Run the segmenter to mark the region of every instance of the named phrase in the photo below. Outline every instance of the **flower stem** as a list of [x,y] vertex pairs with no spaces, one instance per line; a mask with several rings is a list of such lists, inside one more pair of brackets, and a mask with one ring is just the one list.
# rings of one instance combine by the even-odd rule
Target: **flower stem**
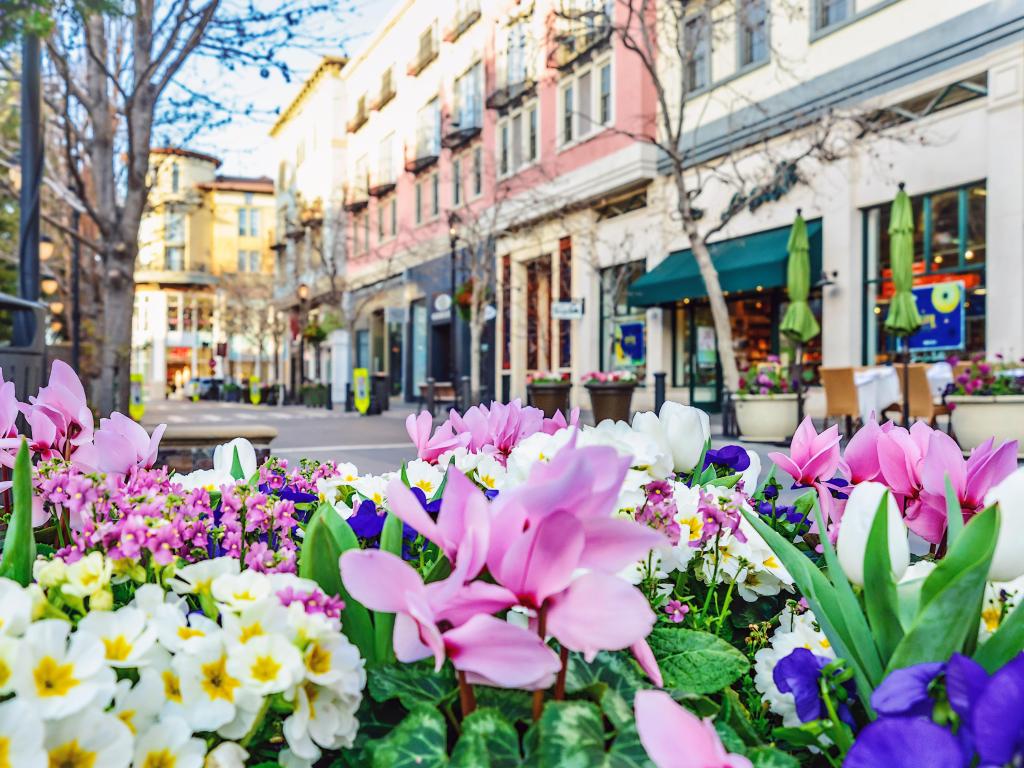
[[476,707],[476,703],[475,694],[472,687],[468,682],[464,671],[459,671],[457,675],[460,705],[462,712],[462,717],[464,718],[473,712]]
[[[543,707],[544,693],[543,689],[534,691],[532,705],[532,715],[535,722],[540,719]],[[546,624],[547,604],[541,606],[538,612],[538,634],[543,643],[546,639]]]
[[271,696],[265,696],[260,709],[250,729],[239,743],[244,748],[248,747],[257,734],[261,727],[265,718],[270,705],[271,700]]
[[565,696],[565,692],[568,660],[569,656],[568,647],[562,646],[560,650],[560,656],[561,666],[556,679],[554,698],[557,702],[563,700]]

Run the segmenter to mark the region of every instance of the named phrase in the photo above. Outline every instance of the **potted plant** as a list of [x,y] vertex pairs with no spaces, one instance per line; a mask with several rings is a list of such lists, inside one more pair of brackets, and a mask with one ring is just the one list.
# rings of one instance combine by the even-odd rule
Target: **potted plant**
[[794,433],[798,425],[798,397],[788,376],[788,371],[781,367],[766,367],[756,371],[748,369],[740,379],[740,387],[735,399],[735,409],[738,428],[744,439],[757,442],[784,442]]
[[595,372],[584,374],[582,380],[590,395],[595,424],[608,419],[615,421],[628,421],[630,416],[632,395],[637,383],[636,375],[632,371]]
[[529,374],[527,382],[528,398],[531,405],[543,411],[547,418],[553,418],[558,411],[568,414],[571,385],[568,373],[562,373],[546,371]]
[[[994,436],[996,443],[1009,440],[1018,440],[1018,457],[1024,456],[1024,359],[1010,364],[999,354],[993,362],[986,361],[983,354],[972,357],[969,368],[960,372],[947,390],[945,401],[951,410],[952,428],[962,449],[967,452]],[[959,361],[953,358],[949,361],[955,368]]]

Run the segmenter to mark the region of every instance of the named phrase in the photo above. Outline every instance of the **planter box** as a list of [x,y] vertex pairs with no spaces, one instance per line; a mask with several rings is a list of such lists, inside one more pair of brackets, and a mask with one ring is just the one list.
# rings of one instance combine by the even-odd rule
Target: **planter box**
[[996,444],[1010,440],[1018,440],[1018,458],[1024,458],[1024,395],[1004,395],[1000,396],[947,396],[946,403],[955,406],[951,414],[953,428],[957,441],[965,453],[978,446],[988,439],[994,437]]
[[636,382],[611,382],[603,383],[593,382],[585,385],[590,395],[595,425],[607,419],[615,421],[629,421],[631,413],[631,403]]
[[798,425],[798,407],[797,394],[747,395],[737,396],[734,402],[738,427],[743,439],[756,442],[785,443],[793,435]]
[[530,403],[535,407],[543,411],[547,418],[553,418],[556,412],[561,411],[568,418],[571,386],[571,382],[551,382],[549,383],[532,383],[527,386]]

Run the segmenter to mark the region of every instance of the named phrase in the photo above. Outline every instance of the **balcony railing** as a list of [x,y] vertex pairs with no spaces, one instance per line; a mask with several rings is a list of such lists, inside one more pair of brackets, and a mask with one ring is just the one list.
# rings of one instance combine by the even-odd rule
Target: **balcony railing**
[[435,40],[432,36],[424,36],[420,41],[420,45],[419,50],[416,56],[410,63],[407,70],[408,76],[416,76],[438,57],[438,47]]
[[465,125],[458,121],[454,121],[449,124],[443,134],[441,142],[442,146],[447,149],[457,149],[466,144],[481,133],[481,127],[478,119],[468,119]]
[[489,94],[485,102],[488,109],[502,111],[515,108],[524,100],[535,94],[536,90],[536,82],[530,77],[517,82],[509,83],[504,86],[497,88]]
[[347,131],[350,133],[356,133],[367,121],[369,116],[365,106],[361,103],[354,116],[347,124]]
[[396,92],[393,86],[389,82],[385,85],[382,85],[381,90],[371,106],[371,109],[375,111],[379,111],[391,101],[395,98]]
[[410,158],[408,152],[404,168],[407,172],[416,174],[431,166],[438,161],[439,153],[439,144],[432,139],[430,140],[422,140],[417,141]]
[[369,202],[368,190],[365,188],[354,189],[350,192],[343,206],[345,211],[352,213],[360,211],[366,208]]
[[450,27],[445,30],[444,40],[447,42],[454,42],[472,26],[481,16],[481,12],[479,7],[479,3],[472,3],[472,7],[462,8]]
[[385,196],[394,190],[396,186],[395,174],[392,172],[379,172],[375,178],[370,183],[367,190],[369,196],[379,198]]
[[559,69],[563,69],[578,61],[587,58],[596,51],[603,48],[609,41],[611,36],[611,27],[605,19],[601,22],[584,28],[576,28],[557,35],[554,40],[554,45],[551,55],[551,65]]

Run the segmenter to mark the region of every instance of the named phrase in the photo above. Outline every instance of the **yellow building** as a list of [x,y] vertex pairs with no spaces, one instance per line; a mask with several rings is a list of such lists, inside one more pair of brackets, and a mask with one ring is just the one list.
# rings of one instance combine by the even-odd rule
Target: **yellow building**
[[192,377],[212,377],[242,381],[254,374],[266,379],[265,362],[271,359],[272,315],[270,305],[273,271],[274,213],[273,180],[265,178],[217,176],[220,161],[215,157],[178,148],[154,148],[150,159],[151,187],[149,205],[141,221],[135,278],[136,296],[133,324],[133,372],[142,374],[149,398],[162,398],[173,392],[182,393]]

